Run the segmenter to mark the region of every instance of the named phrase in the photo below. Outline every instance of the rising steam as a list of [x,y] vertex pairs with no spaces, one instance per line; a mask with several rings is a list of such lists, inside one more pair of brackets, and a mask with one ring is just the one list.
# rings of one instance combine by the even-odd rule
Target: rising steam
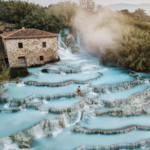
[[116,46],[117,43],[122,39],[122,35],[128,33],[128,29],[126,23],[126,18],[122,15],[118,13],[116,13],[110,10],[105,8],[97,12],[92,14],[83,10],[79,10],[75,17],[74,22],[74,26],[76,29],[77,27],[80,32],[82,41],[82,45],[89,51],[93,53],[99,54],[101,53],[108,48]]

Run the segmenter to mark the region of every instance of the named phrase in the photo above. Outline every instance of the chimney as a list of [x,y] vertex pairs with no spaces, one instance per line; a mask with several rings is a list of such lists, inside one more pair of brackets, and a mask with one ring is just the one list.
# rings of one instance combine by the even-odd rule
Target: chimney
[[22,26],[22,30],[25,30],[25,28],[26,27]]

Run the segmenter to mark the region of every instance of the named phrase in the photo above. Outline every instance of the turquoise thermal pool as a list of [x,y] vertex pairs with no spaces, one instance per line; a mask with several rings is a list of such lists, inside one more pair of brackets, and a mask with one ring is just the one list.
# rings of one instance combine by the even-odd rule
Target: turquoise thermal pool
[[[101,150],[102,148],[105,150],[109,150],[112,145],[118,150],[121,149],[138,149],[136,150],[147,149],[150,145],[150,106],[149,102],[150,74],[142,73],[128,74],[132,71],[128,69],[121,69],[117,66],[107,66],[101,65],[99,58],[87,53],[77,42],[74,46],[78,46],[78,53],[73,54],[70,47],[69,48],[63,47],[64,43],[61,30],[58,39],[58,50],[61,61],[56,63],[43,65],[42,67],[32,68],[28,68],[30,75],[24,78],[21,78],[21,83],[9,83],[5,84],[5,88],[9,91],[0,98],[0,150],[20,150],[19,145],[21,144],[28,145],[30,149],[41,150]],[[94,92],[94,86],[104,88],[103,92]],[[109,91],[108,86],[118,86],[118,90],[114,91]],[[77,95],[76,90],[79,85],[81,88],[81,96]],[[104,115],[96,116],[96,112],[110,112]],[[128,85],[128,88],[120,88],[118,84]],[[131,86],[135,80],[139,83],[134,86]],[[42,72],[43,68],[50,71],[46,73]],[[109,104],[104,103],[100,100],[106,100]],[[119,129],[122,130],[113,134],[114,131]],[[96,128],[99,132],[98,134],[94,131]],[[79,34],[77,34],[78,41],[80,39]],[[118,107],[115,106],[115,101],[118,105]],[[124,106],[119,108],[122,103]],[[72,70],[68,73],[65,73],[69,70]],[[121,99],[119,102],[115,99]],[[120,116],[116,115],[120,112]],[[104,130],[103,134],[100,130]],[[113,104],[109,103],[110,102],[114,102]]]

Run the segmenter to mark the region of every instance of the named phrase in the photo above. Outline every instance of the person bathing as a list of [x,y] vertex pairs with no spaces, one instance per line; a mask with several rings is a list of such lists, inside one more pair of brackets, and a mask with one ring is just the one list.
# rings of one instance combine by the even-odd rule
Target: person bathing
[[79,85],[77,89],[77,93],[80,97],[81,91],[81,89]]

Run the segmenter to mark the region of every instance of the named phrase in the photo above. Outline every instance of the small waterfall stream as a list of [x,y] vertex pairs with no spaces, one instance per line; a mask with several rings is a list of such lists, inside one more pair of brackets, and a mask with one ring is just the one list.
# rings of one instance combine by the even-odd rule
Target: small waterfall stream
[[80,34],[77,28],[77,44],[80,48]]
[[67,47],[62,39],[61,34],[62,34],[62,30],[61,30],[58,36],[58,52],[61,59],[62,60],[76,60],[77,58],[70,52],[70,48],[67,48]]

